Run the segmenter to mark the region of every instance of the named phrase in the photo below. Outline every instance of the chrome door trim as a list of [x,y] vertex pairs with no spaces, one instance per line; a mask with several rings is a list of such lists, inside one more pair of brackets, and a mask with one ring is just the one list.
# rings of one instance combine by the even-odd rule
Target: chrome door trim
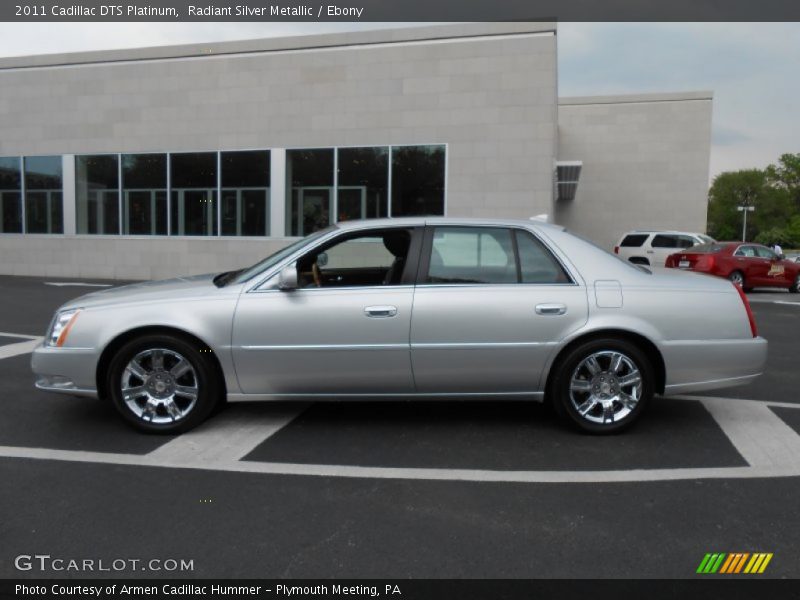
[[466,349],[473,348],[502,348],[552,346],[558,345],[558,342],[440,342],[424,342],[422,343],[411,343],[410,346],[412,349],[421,348],[462,348]]
[[371,393],[341,394],[329,393],[321,394],[258,394],[228,393],[227,398],[230,402],[247,401],[265,401],[298,400],[306,399],[315,400],[329,399],[334,400],[345,399],[353,401],[363,400],[367,401],[377,398],[406,399],[412,400],[428,399],[432,400],[457,398],[468,400],[475,400],[497,398],[508,400],[528,400],[543,401],[545,392],[539,391],[523,391],[521,392],[481,392],[453,393],[449,392],[433,393]]
[[384,350],[405,349],[409,349],[409,344],[403,343],[397,344],[344,344],[290,345],[252,345],[240,346],[241,349],[247,351],[285,351],[326,350],[362,350],[366,349],[373,350]]

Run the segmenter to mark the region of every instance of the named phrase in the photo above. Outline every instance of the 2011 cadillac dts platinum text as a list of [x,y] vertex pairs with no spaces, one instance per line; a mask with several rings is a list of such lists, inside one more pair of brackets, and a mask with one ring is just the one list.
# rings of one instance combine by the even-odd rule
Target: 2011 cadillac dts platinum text
[[310,235],[249,268],[236,271],[130,285],[85,295],[59,308],[41,345],[33,352],[32,365],[40,389],[109,399],[128,422],[146,432],[184,432],[205,420],[219,403],[229,400],[448,398],[545,399],[565,418],[588,432],[611,433],[631,425],[642,413],[652,397],[745,384],[758,377],[766,361],[767,341],[758,336],[749,303],[739,288],[724,280],[681,271],[655,273],[623,261],[557,226],[531,221],[418,218],[345,222]]

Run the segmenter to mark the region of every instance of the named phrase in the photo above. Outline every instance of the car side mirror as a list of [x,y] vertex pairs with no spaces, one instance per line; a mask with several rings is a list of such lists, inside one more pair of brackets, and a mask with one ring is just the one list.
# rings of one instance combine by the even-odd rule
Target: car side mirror
[[278,289],[285,291],[290,291],[298,288],[297,263],[292,263],[281,270],[278,281]]

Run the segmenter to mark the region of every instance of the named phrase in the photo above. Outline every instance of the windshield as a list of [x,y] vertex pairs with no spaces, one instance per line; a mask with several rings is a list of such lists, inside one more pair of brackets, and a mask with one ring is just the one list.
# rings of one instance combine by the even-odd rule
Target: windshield
[[294,252],[303,246],[320,238],[330,232],[334,227],[330,227],[314,233],[293,243],[286,247],[270,255],[261,261],[250,267],[238,272],[232,280],[235,283],[242,283],[262,272],[269,269]]

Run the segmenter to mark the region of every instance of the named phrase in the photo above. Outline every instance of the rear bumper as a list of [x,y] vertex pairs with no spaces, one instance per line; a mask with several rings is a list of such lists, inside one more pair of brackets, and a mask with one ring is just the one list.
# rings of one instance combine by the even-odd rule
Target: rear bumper
[[36,379],[36,387],[41,390],[77,396],[97,397],[95,373],[98,358],[97,353],[94,349],[84,348],[57,348],[40,345],[33,350],[31,361],[31,367]]
[[766,363],[768,343],[763,337],[740,340],[686,341],[662,343],[661,349],[666,369],[665,395],[669,395],[710,390],[749,384],[762,374]]

